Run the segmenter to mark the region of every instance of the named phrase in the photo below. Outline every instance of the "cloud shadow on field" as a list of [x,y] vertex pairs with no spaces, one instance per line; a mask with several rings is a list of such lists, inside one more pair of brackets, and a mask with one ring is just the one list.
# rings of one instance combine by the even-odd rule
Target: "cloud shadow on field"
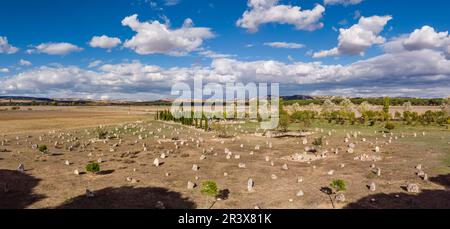
[[353,203],[348,204],[345,208],[350,209],[450,209],[450,181],[450,174],[446,175],[441,175],[436,177],[430,178],[430,181],[446,187],[442,190],[430,190],[424,189],[418,194],[411,194],[403,192],[399,193],[369,195]]
[[110,187],[100,190],[94,191],[94,197],[89,198],[84,194],[73,198],[56,207],[56,209],[156,209],[161,208],[159,201],[162,202],[165,209],[194,209],[198,206],[187,198],[183,197],[181,193],[171,191],[165,188],[149,187],[136,188],[127,186],[116,188]]
[[33,193],[33,189],[38,185],[41,180],[39,179],[21,172],[12,170],[0,170],[0,209],[23,209],[29,206],[34,203],[39,201],[45,198],[46,196]]

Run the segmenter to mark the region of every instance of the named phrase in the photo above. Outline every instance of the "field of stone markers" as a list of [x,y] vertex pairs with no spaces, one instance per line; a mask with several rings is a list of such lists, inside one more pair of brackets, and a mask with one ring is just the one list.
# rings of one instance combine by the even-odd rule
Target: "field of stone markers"
[[260,131],[257,123],[251,121],[210,123],[209,131],[171,121],[155,120],[156,107],[35,107],[23,109],[0,111],[0,208],[101,209],[105,208],[198,209],[262,209],[421,208],[450,208],[450,132],[448,128],[432,125],[399,125],[387,132],[384,125],[339,124],[318,120],[314,120],[299,129],[297,123],[290,123],[286,129],[299,134],[280,137],[276,133]]

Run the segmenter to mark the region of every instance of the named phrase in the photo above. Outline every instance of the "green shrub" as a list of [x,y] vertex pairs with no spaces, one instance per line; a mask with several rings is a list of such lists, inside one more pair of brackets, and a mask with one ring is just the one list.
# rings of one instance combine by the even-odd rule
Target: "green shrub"
[[90,163],[86,165],[86,171],[93,173],[96,173],[100,171],[100,165],[97,163]]
[[206,181],[202,183],[202,186],[201,193],[206,195],[214,197],[218,195],[218,190],[216,182],[212,181]]
[[385,126],[386,129],[390,131],[394,129],[395,129],[395,125],[393,123],[389,122],[387,122]]
[[46,153],[48,149],[46,145],[39,145],[38,148],[39,151],[43,153]]
[[330,187],[336,191],[336,192],[345,191],[346,191],[346,184],[344,180],[340,180],[340,179],[338,180],[334,180],[330,185]]
[[315,138],[312,144],[315,146],[322,146],[323,144],[323,138],[321,137],[319,138]]
[[97,131],[97,135],[98,139],[106,139],[108,134],[108,131],[104,130],[105,129],[98,128]]

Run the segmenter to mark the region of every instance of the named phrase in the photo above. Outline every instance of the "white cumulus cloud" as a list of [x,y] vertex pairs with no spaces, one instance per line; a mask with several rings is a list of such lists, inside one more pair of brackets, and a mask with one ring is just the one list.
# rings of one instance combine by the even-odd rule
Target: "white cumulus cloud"
[[240,19],[236,23],[237,26],[248,30],[248,31],[253,33],[258,31],[260,25],[270,23],[287,24],[294,25],[297,30],[306,30],[311,31],[322,28],[324,23],[320,22],[326,9],[320,3],[310,10],[302,10],[300,6],[284,5],[279,5],[277,0],[248,0],[248,5],[249,9],[245,11]]
[[44,53],[50,55],[66,55],[70,53],[83,51],[83,49],[73,44],[64,42],[58,43],[48,42],[50,43],[43,43],[39,45],[34,47],[33,49],[28,50],[28,54],[35,53]]
[[297,49],[304,48],[305,46],[305,45],[297,43],[279,42],[267,42],[263,44],[266,46],[268,46],[276,48],[282,48],[293,49]]
[[324,4],[327,5],[355,5],[360,3],[364,0],[324,0]]
[[16,53],[19,49],[15,47],[10,44],[9,43],[7,37],[4,37],[0,36],[0,54],[12,54]]
[[370,17],[361,17],[358,23],[347,29],[339,29],[340,34],[338,39],[339,41],[338,47],[329,50],[325,50],[314,53],[313,56],[315,58],[320,58],[329,56],[350,55],[364,55],[365,50],[371,47],[376,44],[381,44],[385,43],[386,39],[380,35],[380,34],[386,25],[392,18],[391,16],[374,16]]
[[31,62],[23,59],[22,58],[19,62],[20,65],[23,66],[30,66],[33,64]]
[[0,73],[8,73],[11,71],[7,68],[0,68]]
[[113,37],[109,37],[105,35],[101,35],[103,36],[94,36],[91,40],[89,44],[92,47],[96,48],[111,49],[117,46],[122,43],[120,39],[118,38]]
[[124,18],[121,25],[128,26],[137,33],[136,35],[124,43],[124,47],[129,48],[142,55],[157,54],[164,54],[174,56],[181,56],[191,52],[200,47],[205,39],[209,39],[214,37],[214,34],[212,33],[210,28],[200,27],[194,27],[192,20],[188,18],[184,22],[183,26],[178,29],[170,29],[168,24],[162,24],[158,21],[140,22],[137,14]]

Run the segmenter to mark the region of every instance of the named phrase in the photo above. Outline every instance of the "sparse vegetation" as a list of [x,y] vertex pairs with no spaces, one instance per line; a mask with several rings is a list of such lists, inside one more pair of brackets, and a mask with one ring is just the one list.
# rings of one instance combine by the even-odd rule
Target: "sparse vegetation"
[[343,180],[339,179],[337,180],[333,180],[330,185],[330,186],[335,192],[339,192],[346,191],[346,182]]
[[315,138],[312,144],[313,144],[313,145],[318,147],[323,145],[323,137],[318,137],[320,138]]
[[86,165],[86,170],[87,172],[96,173],[100,172],[100,167],[99,163],[98,163],[92,162],[94,163],[90,163]]
[[46,145],[40,145],[39,144],[38,149],[41,153],[47,153],[48,148],[47,147]]
[[216,182],[212,181],[206,181],[202,183],[202,186],[201,193],[208,196],[215,197],[218,195],[218,188]]

